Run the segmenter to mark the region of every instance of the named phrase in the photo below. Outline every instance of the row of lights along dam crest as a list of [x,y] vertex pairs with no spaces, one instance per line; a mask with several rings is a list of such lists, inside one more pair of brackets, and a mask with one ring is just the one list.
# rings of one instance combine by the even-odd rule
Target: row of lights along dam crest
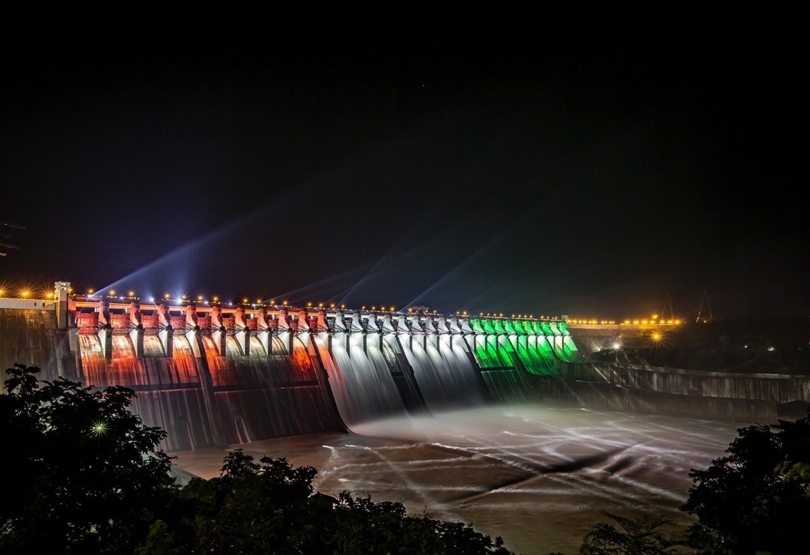
[[[76,293],[68,282],[56,282],[54,289],[20,287],[15,289],[7,286],[0,287],[0,298],[39,299],[52,302],[61,294],[69,300],[72,310],[79,314],[101,310],[108,311],[113,315],[130,313],[134,311],[147,313],[164,310],[170,315],[179,316],[184,312],[191,310],[202,315],[209,314],[215,309],[230,314],[237,310],[242,311],[240,321],[244,318],[244,328],[253,328],[250,323],[259,319],[273,321],[283,316],[296,321],[318,320],[317,312],[325,313],[325,319],[315,327],[331,331],[330,321],[340,313],[361,313],[366,319],[373,313],[410,321],[425,319],[458,320],[494,319],[501,320],[530,320],[563,322],[567,325],[606,326],[665,326],[680,325],[683,320],[658,318],[655,314],[648,318],[625,319],[621,321],[563,316],[549,316],[518,313],[504,316],[504,313],[480,312],[476,315],[464,310],[449,315],[441,314],[425,306],[415,306],[399,311],[393,305],[362,305],[359,309],[347,308],[345,304],[307,302],[302,306],[295,306],[285,300],[278,304],[275,299],[268,300],[260,299],[252,301],[246,296],[240,302],[222,301],[219,296],[207,297],[203,295],[192,296],[187,294],[173,295],[167,292],[161,297],[150,297],[143,299],[133,290],[128,290],[126,294],[120,294],[113,289],[98,293],[90,287],[84,294]],[[405,331],[399,325],[391,331]],[[430,332],[425,329],[419,329],[423,332]]]

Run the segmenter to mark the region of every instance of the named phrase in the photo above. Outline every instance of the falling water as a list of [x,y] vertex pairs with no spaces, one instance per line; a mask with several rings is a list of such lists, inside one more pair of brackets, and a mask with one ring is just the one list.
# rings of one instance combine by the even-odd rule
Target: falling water
[[233,336],[226,337],[226,356],[220,355],[212,338],[203,336],[206,357],[216,391],[215,395],[228,441],[235,443],[270,437],[278,437],[339,428],[329,402],[319,382],[311,354],[298,338],[293,338],[293,351],[289,354],[286,343],[290,338],[273,337],[271,345],[272,354],[268,356],[256,338],[250,338],[250,355],[243,355],[239,344]]
[[80,334],[79,339],[81,358],[81,373],[80,377],[85,385],[103,387],[108,385],[105,356],[103,352],[99,337],[95,334]]
[[331,357],[326,345],[327,337],[318,337],[317,341],[322,360],[331,358],[330,364],[324,363],[340,414],[346,424],[350,426],[380,418],[405,415],[406,410],[389,368],[376,341],[380,340],[379,336],[369,336],[358,334],[334,333],[331,337]]
[[476,406],[485,402],[486,396],[478,379],[472,362],[461,340],[448,335],[435,336],[412,336],[400,341],[393,337],[385,340],[401,346],[409,364],[412,368],[417,382],[426,403],[433,413],[468,406]]

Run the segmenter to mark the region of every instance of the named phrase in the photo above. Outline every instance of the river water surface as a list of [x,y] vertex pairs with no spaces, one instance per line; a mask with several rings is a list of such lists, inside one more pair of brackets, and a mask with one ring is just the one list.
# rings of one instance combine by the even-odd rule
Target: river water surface
[[[742,425],[719,421],[535,406],[513,406],[448,412],[429,417],[389,419],[353,427],[353,434],[314,434],[235,445],[255,456],[285,457],[296,465],[314,465],[319,471],[315,485],[320,492],[335,495],[344,490],[379,501],[400,501],[413,514],[427,511],[436,518],[473,523],[475,530],[503,538],[508,549],[525,554],[544,554],[553,551],[576,552],[585,533],[596,523],[606,519],[605,511],[625,516],[660,515],[688,524],[687,516],[678,510],[690,488],[689,469],[705,469],[713,459],[721,455]],[[224,451],[209,449],[176,453],[178,466],[204,478],[218,475]]]

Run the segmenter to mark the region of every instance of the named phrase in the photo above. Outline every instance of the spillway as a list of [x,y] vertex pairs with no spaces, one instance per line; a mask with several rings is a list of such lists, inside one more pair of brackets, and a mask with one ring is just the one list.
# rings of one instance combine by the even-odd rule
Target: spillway
[[475,364],[462,338],[449,335],[411,337],[402,340],[393,338],[387,340],[401,347],[403,353],[414,372],[415,377],[427,406],[432,412],[436,412],[458,408],[481,405],[488,401],[490,397],[482,386]]
[[133,407],[146,424],[167,429],[166,450],[177,451],[319,432],[346,431],[378,421],[406,417],[430,417],[446,411],[496,404],[535,402],[544,399],[571,401],[591,406],[687,414],[698,406],[701,412],[722,418],[774,414],[778,404],[808,397],[808,381],[788,376],[750,377],[593,363],[577,348],[591,349],[633,329],[583,329],[572,335],[564,319],[444,316],[422,312],[366,311],[178,302],[142,303],[138,300],[68,296],[64,282],[57,283],[58,301],[0,299],[0,356],[7,367],[17,362],[41,366],[45,380],[63,376],[99,388],[117,384],[134,389],[137,395]]
[[[230,306],[74,297],[58,303],[0,299],[0,361],[7,367],[16,362],[41,366],[45,380],[63,376],[96,387],[123,385],[137,391],[132,409],[148,424],[169,432],[162,448],[180,455],[183,468],[209,476],[218,473],[220,457],[207,469],[185,466],[196,457],[210,462],[210,451],[193,452],[201,447],[243,447],[254,454],[290,457],[298,464],[314,464],[323,471],[316,487],[330,494],[349,489],[377,500],[399,500],[417,512],[427,507],[443,518],[475,522],[478,530],[507,536],[513,547],[528,553],[550,538],[555,549],[574,550],[596,511],[634,506],[677,507],[683,499],[658,486],[658,476],[681,476],[680,491],[685,492],[687,471],[696,463],[679,461],[693,451],[705,454],[702,466],[721,451],[736,426],[716,442],[719,425],[706,418],[773,422],[778,404],[810,398],[810,377],[781,375],[750,375],[643,367],[597,362],[584,356],[635,332],[632,328],[588,326],[569,330],[565,320],[443,316],[419,313],[319,310],[273,306]],[[594,453],[609,454],[582,472],[549,473],[548,467],[578,459],[591,460]],[[669,416],[634,416],[633,411],[702,417],[682,428]],[[574,401],[578,407],[548,401]]]
[[[445,317],[423,313],[308,310],[274,306],[264,307],[158,303],[149,305],[132,299],[123,303],[111,298],[69,297],[55,311],[54,344],[66,346],[59,365],[45,363],[45,378],[62,375],[98,388],[121,384],[137,391],[133,408],[148,425],[160,426],[169,432],[164,448],[175,451],[326,431],[341,431],[383,419],[420,416],[496,403],[525,401],[538,398],[539,378],[559,374],[559,366],[568,356],[561,327],[542,328],[541,323],[498,318]],[[29,321],[43,320],[44,311],[1,311],[9,329],[18,328],[20,313]],[[36,332],[36,326],[26,323],[27,333]]]
[[[329,376],[340,413],[344,420],[349,426],[367,421],[406,414],[405,405],[395,383],[389,367],[374,341],[368,342],[365,335],[338,332],[331,337],[331,350],[322,349],[323,357],[330,357],[332,363],[328,367],[332,372]],[[324,343],[324,338],[320,338],[320,342]]]

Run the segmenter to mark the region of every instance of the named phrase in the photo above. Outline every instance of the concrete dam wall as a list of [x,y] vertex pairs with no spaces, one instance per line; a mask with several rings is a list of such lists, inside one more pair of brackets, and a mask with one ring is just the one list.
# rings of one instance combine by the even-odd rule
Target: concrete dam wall
[[692,415],[742,420],[775,418],[779,403],[810,399],[810,377],[767,375],[737,375],[593,363],[581,356],[578,343],[591,350],[615,336],[615,330],[569,329],[564,321],[460,317],[384,312],[292,309],[285,307],[237,307],[154,304],[73,298],[65,303],[51,302],[34,306],[32,301],[0,306],[0,362],[4,369],[16,363],[41,366],[44,379],[69,378],[98,388],[119,384],[137,391],[133,409],[147,425],[163,427],[170,434],[163,447],[173,451],[308,433],[351,429],[355,425],[378,419],[499,403],[563,401],[596,408]]
[[180,450],[322,431],[344,430],[361,423],[382,418],[442,411],[491,403],[533,402],[542,398],[542,376],[560,374],[564,362],[575,358],[576,352],[562,322],[514,322],[391,313],[309,311],[283,308],[264,309],[128,304],[82,301],[62,309],[52,302],[46,307],[20,306],[0,308],[0,362],[6,368],[18,362],[42,367],[44,379],[69,378],[97,388],[118,384],[137,391],[133,409],[147,425],[159,426],[170,432],[164,448]]
[[[564,374],[567,387],[556,394],[559,398],[567,398],[591,407],[646,412],[663,412],[676,415],[701,415],[738,421],[755,420],[771,423],[786,410],[798,411],[794,416],[802,416],[803,406],[810,399],[810,376],[802,376],[775,374],[748,374],[696,371],[667,368],[632,366],[598,362],[580,362],[567,365]],[[795,409],[789,407],[797,403],[801,406]]]

